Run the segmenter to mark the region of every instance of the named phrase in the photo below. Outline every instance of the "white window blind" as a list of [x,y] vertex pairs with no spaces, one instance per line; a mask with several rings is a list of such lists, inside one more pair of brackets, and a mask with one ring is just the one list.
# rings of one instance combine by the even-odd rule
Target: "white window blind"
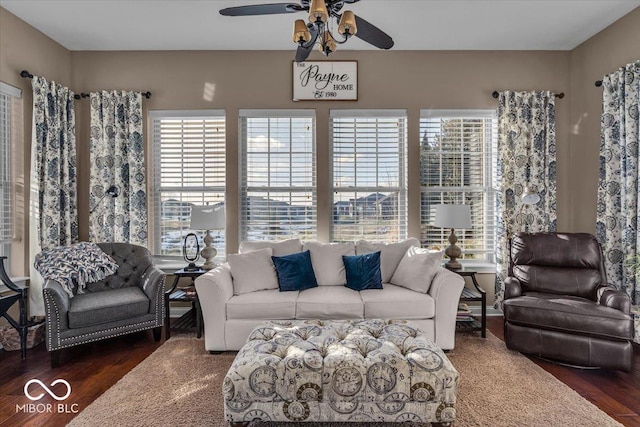
[[[225,115],[223,110],[202,110],[200,111],[150,111],[152,122],[153,144],[153,213],[154,217],[153,238],[154,255],[181,256],[184,238],[189,232],[196,232],[202,249],[203,245],[204,230],[190,230],[191,205],[209,205],[214,206],[225,205],[226,169],[226,146]],[[225,230],[210,230],[214,241],[212,245],[218,250],[217,259],[225,259]]]
[[497,155],[497,119],[493,110],[464,110],[442,111],[422,110],[420,123],[421,145],[421,208],[422,242],[429,247],[445,249],[449,244],[447,240],[450,230],[432,226],[435,214],[433,206],[437,204],[466,204],[471,206],[472,228],[465,230],[455,230],[458,240],[457,244],[463,251],[463,259],[471,259],[494,262],[495,222],[495,187]]
[[279,240],[291,238],[299,238],[303,240],[314,240],[317,234],[316,211],[315,117],[314,110],[240,110],[241,164],[241,215],[240,226],[241,240]]
[[332,204],[331,241],[352,241],[360,239],[385,242],[394,242],[407,236],[406,187],[406,112],[402,110],[330,110],[330,128],[332,171]]
[[[21,234],[16,223],[16,209],[21,207],[17,204],[16,181],[19,174],[22,178],[22,150],[21,143],[13,143],[14,138],[20,138],[16,133],[20,131],[21,124],[19,120],[21,116],[20,110],[21,106],[18,102],[21,97],[21,90],[10,85],[0,82],[0,256],[10,256],[11,242],[17,234]],[[5,266],[8,272],[10,262],[5,262]]]

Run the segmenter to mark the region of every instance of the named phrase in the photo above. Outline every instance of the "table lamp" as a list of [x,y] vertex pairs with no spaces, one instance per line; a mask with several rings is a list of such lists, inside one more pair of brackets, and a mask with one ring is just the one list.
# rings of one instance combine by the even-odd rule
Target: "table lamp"
[[457,239],[455,233],[455,229],[466,229],[471,228],[471,218],[470,205],[439,204],[435,206],[435,218],[432,226],[444,228],[451,228],[451,233],[448,238],[450,246],[445,249],[445,255],[450,259],[445,265],[445,267],[454,270],[462,268],[462,265],[457,260],[462,254],[461,249],[456,245]]
[[226,224],[225,219],[225,214],[224,205],[217,206],[192,206],[191,213],[190,230],[206,230],[206,234],[203,240],[205,245],[200,254],[205,260],[202,269],[209,270],[217,266],[213,261],[218,251],[212,245],[213,239],[209,230],[224,229]]

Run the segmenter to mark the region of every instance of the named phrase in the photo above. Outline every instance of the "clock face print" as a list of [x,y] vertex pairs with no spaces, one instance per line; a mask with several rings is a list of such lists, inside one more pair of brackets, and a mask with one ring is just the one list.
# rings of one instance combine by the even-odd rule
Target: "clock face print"
[[234,400],[225,401],[227,408],[233,412],[241,412],[248,408],[250,405],[251,407],[251,402],[245,400],[238,399]]
[[395,419],[395,422],[410,422],[421,423],[423,422],[421,418],[417,415],[413,413],[404,413],[400,415]]
[[245,422],[246,421],[260,420],[261,421],[271,421],[271,417],[264,411],[256,409],[253,409],[245,414],[243,418]]
[[258,368],[251,373],[249,379],[250,387],[254,393],[260,396],[266,397],[275,393],[277,376],[275,369],[268,366],[265,366]]
[[223,383],[223,393],[224,399],[228,401],[233,399],[233,397],[235,393],[235,387],[232,380],[228,377],[225,377]]
[[419,349],[412,352],[409,358],[410,362],[416,365],[422,369],[429,372],[439,371],[442,367],[444,363],[442,358],[435,352],[431,350],[427,349]]
[[332,379],[332,389],[338,394],[342,396],[353,396],[359,392],[363,384],[363,379],[361,374],[356,368],[350,367],[343,367],[337,369],[334,373]]
[[293,421],[302,421],[308,418],[310,414],[310,409],[308,403],[306,402],[292,401],[294,402],[285,402],[283,406],[283,412],[287,418]]
[[455,420],[455,416],[456,414],[455,409],[452,404],[441,403],[436,411],[436,420],[444,422],[451,421]]
[[341,414],[349,414],[354,412],[357,408],[359,403],[355,400],[349,401],[340,400],[340,401],[329,400],[329,406],[335,411]]
[[429,384],[422,382],[418,383],[412,385],[410,390],[411,396],[411,400],[419,402],[427,402],[433,400],[436,394],[434,388]]
[[405,407],[405,402],[409,401],[409,396],[403,393],[398,392],[394,392],[385,397],[384,402],[378,402],[377,405],[379,409],[383,412],[387,414],[394,414],[400,412]]
[[378,394],[384,394],[394,389],[396,382],[396,374],[393,368],[388,364],[384,362],[377,362],[368,369],[367,376],[367,384]]
[[316,371],[322,369],[323,365],[323,360],[322,356],[318,350],[307,350],[303,355],[303,363],[308,369]]

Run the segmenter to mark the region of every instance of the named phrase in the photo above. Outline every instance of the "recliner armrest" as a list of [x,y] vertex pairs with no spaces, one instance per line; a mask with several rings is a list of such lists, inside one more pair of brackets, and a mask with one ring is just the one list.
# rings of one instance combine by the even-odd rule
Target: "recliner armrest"
[[630,309],[631,303],[629,296],[624,292],[611,287],[600,287],[597,291],[597,299],[599,304],[604,306],[613,308],[623,312],[623,313],[628,314],[630,313]]
[[504,282],[504,300],[518,297],[522,295],[522,288],[520,283],[518,279],[509,275]]
[[160,310],[162,313],[163,295],[165,280],[166,276],[158,267],[150,265],[141,277],[139,285],[152,303],[150,305],[150,309],[149,313],[153,314]]

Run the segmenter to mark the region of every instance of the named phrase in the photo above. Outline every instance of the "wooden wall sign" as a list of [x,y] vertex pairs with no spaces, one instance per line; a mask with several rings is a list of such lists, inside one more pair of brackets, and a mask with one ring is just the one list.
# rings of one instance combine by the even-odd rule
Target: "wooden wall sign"
[[297,62],[293,61],[293,101],[312,100],[320,101],[333,100],[357,100],[357,61],[313,61]]

